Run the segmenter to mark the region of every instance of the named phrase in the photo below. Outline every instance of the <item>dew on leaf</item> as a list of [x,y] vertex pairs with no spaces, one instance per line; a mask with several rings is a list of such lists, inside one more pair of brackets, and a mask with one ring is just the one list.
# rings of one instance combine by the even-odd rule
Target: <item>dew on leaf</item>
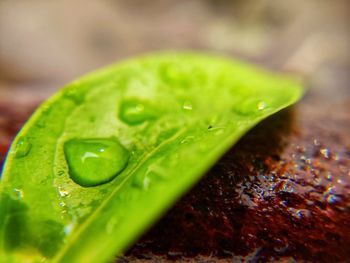
[[260,101],[257,106],[259,111],[266,109],[267,105],[266,102],[262,101]]
[[142,189],[147,190],[149,187],[150,183],[150,179],[147,175],[146,173],[141,173],[141,172],[137,174],[136,175],[133,180],[132,184],[137,187]]
[[193,108],[193,106],[191,102],[189,101],[185,101],[182,106],[183,109],[187,111],[191,111]]
[[110,181],[123,171],[128,162],[129,156],[129,152],[115,139],[72,139],[65,143],[64,150],[69,169],[69,173],[72,180],[78,184],[84,186],[96,186]]
[[65,235],[68,236],[72,231],[74,227],[74,224],[72,223],[67,225],[63,228],[65,229],[63,230]]
[[15,188],[13,190],[13,196],[17,199],[23,199],[24,197],[24,193],[21,189]]
[[120,105],[119,112],[119,118],[124,122],[130,125],[137,125],[143,123],[143,122],[156,119],[159,115],[159,109],[157,109],[148,102],[134,98],[132,99],[123,100]]
[[65,189],[61,187],[58,187],[58,192],[61,197],[65,197],[69,195],[69,192]]
[[190,135],[188,136],[187,136],[179,142],[181,143],[179,144],[186,144],[191,142],[196,138],[194,136]]
[[29,142],[27,138],[23,137],[21,137],[18,142],[15,149],[15,157],[18,158],[22,158],[26,156],[27,156],[30,151],[32,146],[30,142]]
[[237,113],[237,114],[245,116],[246,115],[255,114],[266,109],[267,105],[268,104],[264,101],[255,99],[247,98],[246,99],[237,104],[233,106],[233,112]]

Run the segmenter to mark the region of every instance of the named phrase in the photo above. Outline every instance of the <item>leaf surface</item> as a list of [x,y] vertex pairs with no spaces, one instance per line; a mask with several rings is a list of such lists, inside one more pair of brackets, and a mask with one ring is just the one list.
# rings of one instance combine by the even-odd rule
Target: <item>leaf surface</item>
[[0,258],[6,262],[107,262],[124,251],[182,195],[245,133],[264,118],[294,103],[302,96],[303,90],[298,83],[283,76],[270,73],[246,64],[214,56],[189,53],[163,53],[141,57],[111,66],[86,76],[68,85],[47,101],[36,111],[17,136],[8,154],[1,181],[0,218]]

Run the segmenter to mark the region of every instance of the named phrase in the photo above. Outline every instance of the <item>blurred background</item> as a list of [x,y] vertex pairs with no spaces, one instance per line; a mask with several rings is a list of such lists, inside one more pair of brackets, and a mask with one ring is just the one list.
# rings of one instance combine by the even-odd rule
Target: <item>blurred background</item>
[[[284,173],[303,176],[303,183],[298,183],[294,177],[284,177],[274,174],[275,178],[264,182],[255,179],[254,184],[262,189],[268,187],[276,197],[283,192],[306,200],[302,211],[258,197],[250,179],[243,179],[229,191],[241,191],[239,196],[233,195],[231,206],[248,211],[238,215],[226,212],[227,221],[238,227],[234,232],[236,243],[226,240],[227,250],[222,250],[222,243],[210,240],[204,229],[200,235],[206,240],[195,248],[197,252],[193,254],[191,226],[174,228],[174,218],[180,218],[195,192],[191,193],[173,209],[157,227],[129,252],[129,257],[146,258],[149,251],[168,256],[206,254],[230,257],[244,255],[257,259],[286,258],[286,260],[301,259],[321,261],[345,261],[349,256],[350,236],[349,213],[350,201],[350,76],[350,2],[346,0],[298,0],[288,1],[266,0],[155,0],[151,1],[133,0],[124,1],[118,0],[0,0],[0,163],[2,162],[12,138],[38,104],[62,86],[83,74],[106,65],[147,52],[162,50],[191,49],[217,53],[246,60],[277,71],[288,72],[301,76],[310,90],[293,112],[293,116],[282,121],[281,132],[287,146],[277,159],[271,155],[273,150],[265,147],[267,126],[276,129],[274,122],[256,129],[235,148],[237,153],[248,158],[239,163],[233,159],[231,171],[246,162],[257,155],[267,168],[266,175],[283,164]],[[237,223],[237,218],[246,218],[254,226],[244,232]],[[223,198],[214,192],[209,207],[218,207]],[[220,222],[223,211],[205,216],[207,221]],[[180,233],[178,246],[166,240],[156,243],[167,233],[172,233],[168,239],[177,240],[175,236]],[[300,221],[309,220],[306,228],[290,221],[290,217]],[[278,210],[280,221],[270,221]],[[292,126],[290,134],[284,131],[284,126]],[[274,228],[280,231],[273,234],[265,230]],[[247,168],[252,175],[261,171]],[[285,119],[283,113],[275,118]],[[311,240],[304,242],[303,234]],[[197,225],[192,227],[192,231],[198,231]],[[251,148],[252,141],[258,150]],[[266,212],[269,207],[275,213]],[[250,138],[261,138],[256,142]],[[204,217],[201,213],[196,219]]]
[[350,38],[349,34],[350,4],[345,0],[302,0],[284,1],[262,0],[182,0],[178,1],[164,0],[145,1],[139,0],[120,1],[116,0],[59,0],[55,1],[35,0],[0,0],[0,100],[9,99],[20,100],[24,97],[44,98],[51,94],[61,86],[84,73],[125,58],[147,52],[167,49],[198,49],[221,53],[254,61],[279,70],[296,70],[310,77],[325,78],[330,74],[330,67],[338,67],[349,63]]

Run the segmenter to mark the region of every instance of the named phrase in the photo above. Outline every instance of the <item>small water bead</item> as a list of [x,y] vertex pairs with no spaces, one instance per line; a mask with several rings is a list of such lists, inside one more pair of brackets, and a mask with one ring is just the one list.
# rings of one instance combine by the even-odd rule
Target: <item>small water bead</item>
[[130,125],[137,125],[143,123],[143,122],[156,119],[160,114],[160,110],[155,108],[154,106],[149,103],[150,102],[140,100],[135,98],[124,100],[123,100],[120,105],[119,112],[119,118],[124,122]]
[[182,108],[187,111],[191,111],[193,108],[193,106],[191,102],[189,101],[185,101],[183,104]]
[[65,235],[67,236],[71,233],[74,228],[74,224],[72,223],[67,225],[63,228],[65,229],[63,230]]
[[62,187],[58,187],[58,192],[61,197],[65,197],[69,195],[69,192],[63,188]]
[[259,111],[264,110],[267,106],[266,102],[262,101],[260,101],[257,106]]
[[168,179],[168,174],[167,170],[163,167],[157,164],[152,164],[145,170],[147,171],[141,171],[136,174],[132,183],[135,186],[144,190],[148,190],[152,184],[163,181]]
[[225,133],[225,127],[223,126],[220,127],[220,126],[216,127],[210,127],[210,130],[208,127],[208,132],[212,133],[218,136],[219,136]]
[[323,149],[320,149],[320,153],[327,159],[331,156],[330,155],[329,149],[325,148],[321,148]]
[[63,170],[59,170],[57,173],[58,176],[64,176],[65,172]]
[[129,152],[120,144],[118,140],[112,138],[110,139],[72,139],[65,143],[64,150],[69,169],[70,176],[73,181],[82,186],[96,186],[110,181],[125,169],[129,159]]
[[30,151],[32,146],[28,139],[25,137],[21,137],[18,142],[15,149],[15,157],[18,158],[22,158],[28,155]]
[[235,105],[234,106],[233,111],[241,115],[245,115],[256,114],[266,109],[267,108],[267,104],[264,100],[248,98],[244,100]]
[[142,189],[147,190],[149,188],[150,182],[150,178],[146,175],[148,174],[144,173],[140,172],[141,173],[136,174],[132,183],[134,186]]
[[191,142],[194,141],[195,137],[196,136],[193,136],[189,135],[191,136],[187,136],[179,142],[181,143],[179,144],[186,144]]
[[24,197],[24,193],[21,189],[15,188],[13,190],[13,196],[17,199],[23,199]]

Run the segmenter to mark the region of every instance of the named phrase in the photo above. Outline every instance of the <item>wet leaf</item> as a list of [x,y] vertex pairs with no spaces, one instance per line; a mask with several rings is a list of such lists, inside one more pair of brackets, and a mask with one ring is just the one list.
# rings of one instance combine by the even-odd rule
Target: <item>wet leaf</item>
[[1,182],[0,219],[0,258],[6,262],[106,262],[124,251],[213,165],[240,137],[261,120],[298,100],[303,92],[299,84],[285,77],[266,72],[246,64],[214,56],[188,53],[165,53],[147,56],[121,63],[93,73],[65,87],[40,107],[30,119],[14,141],[8,155]]

